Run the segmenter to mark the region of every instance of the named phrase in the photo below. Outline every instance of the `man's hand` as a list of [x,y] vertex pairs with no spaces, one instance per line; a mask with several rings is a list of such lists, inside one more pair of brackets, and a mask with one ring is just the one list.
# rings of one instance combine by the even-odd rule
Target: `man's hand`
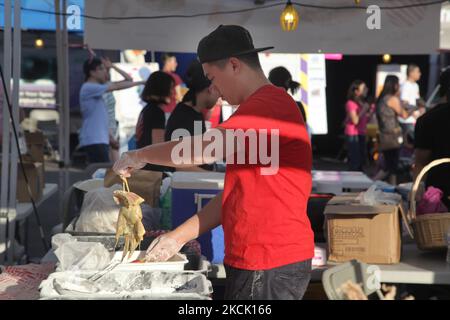
[[105,67],[105,68],[109,70],[110,69],[114,66],[113,65],[109,58],[108,57],[104,58],[106,57],[102,57],[101,60],[101,61]]
[[171,235],[170,232],[160,236],[153,241],[147,250],[146,254],[145,261],[150,262],[162,262],[166,261],[172,257],[180,251],[184,244],[185,243],[181,243]]
[[147,164],[143,161],[139,159],[138,151],[130,151],[122,154],[119,160],[115,162],[114,166],[113,167],[113,171],[117,174],[127,178],[131,176],[131,172],[142,168]]

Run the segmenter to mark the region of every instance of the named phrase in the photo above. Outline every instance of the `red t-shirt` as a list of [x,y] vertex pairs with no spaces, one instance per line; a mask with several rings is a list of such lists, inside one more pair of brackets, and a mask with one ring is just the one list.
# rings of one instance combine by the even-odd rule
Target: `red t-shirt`
[[[275,175],[262,175],[260,169],[264,166],[260,164],[227,164],[222,207],[222,222],[225,240],[225,256],[224,263],[236,268],[250,270],[265,270],[309,259],[314,256],[314,236],[307,214],[307,203],[312,187],[311,169],[312,165],[312,153],[307,131],[300,112],[295,102],[284,90],[271,85],[267,85],[262,87],[246,100],[228,120],[218,126],[227,129],[255,129],[260,133],[259,129],[268,129],[267,140],[270,141],[270,132],[275,129],[279,129],[279,169]],[[246,141],[246,152],[248,149],[248,141]]]
[[[171,113],[175,108],[177,104],[176,97],[176,91],[174,91],[174,93],[171,97],[171,102],[163,107],[165,113]],[[180,76],[177,74],[173,72],[165,72],[170,75],[171,75],[175,82],[175,87],[182,84],[183,82]]]

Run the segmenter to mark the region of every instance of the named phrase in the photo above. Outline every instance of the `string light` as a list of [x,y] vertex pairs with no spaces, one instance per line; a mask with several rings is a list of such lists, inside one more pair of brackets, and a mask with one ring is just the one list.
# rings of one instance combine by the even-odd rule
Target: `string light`
[[[88,19],[104,21],[111,20],[116,20],[120,21],[125,20],[144,20],[163,19],[180,18],[178,19],[193,18],[206,16],[223,15],[241,13],[263,10],[283,5],[283,3],[274,3],[276,4],[260,5],[242,9],[210,12],[191,14],[162,15],[148,16],[118,16],[114,17],[96,16],[81,14],[80,17]],[[340,6],[326,5],[328,6],[306,3],[287,1],[296,6],[313,9],[330,10],[367,10],[365,6],[346,5]],[[426,2],[412,3],[406,5],[384,6],[379,6],[380,9],[385,10],[394,10],[412,8],[424,7],[438,5],[448,2],[450,0],[430,0]],[[72,14],[63,12],[57,13],[52,11],[35,9],[21,7],[21,10],[32,12],[42,13],[57,16],[69,16]],[[4,3],[0,3],[0,7],[4,7]],[[356,2],[362,2],[359,0],[353,0]]]
[[354,0],[355,5],[359,5],[361,1],[359,0]]
[[390,54],[384,54],[382,58],[384,63],[388,64],[389,63],[390,63],[392,58]]
[[44,45],[44,40],[42,38],[39,38],[35,39],[35,47],[38,48],[42,48]]
[[295,31],[298,25],[299,17],[297,12],[293,6],[290,0],[289,0],[286,5],[280,17],[280,24],[284,32],[285,31]]

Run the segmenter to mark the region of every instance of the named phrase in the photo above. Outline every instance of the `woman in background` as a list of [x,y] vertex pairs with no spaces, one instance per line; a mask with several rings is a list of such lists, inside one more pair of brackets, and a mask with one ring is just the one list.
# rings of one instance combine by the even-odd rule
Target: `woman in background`
[[362,171],[367,159],[367,147],[366,143],[367,125],[373,114],[373,110],[366,100],[368,90],[366,84],[361,80],[354,80],[348,89],[347,100],[345,107],[346,112],[345,127],[345,132],[348,154],[349,170],[354,171]]
[[[140,113],[136,127],[136,145],[138,149],[154,144],[164,142],[165,140],[166,117],[165,116],[164,107],[170,102],[175,90],[175,82],[169,74],[161,71],[156,71],[150,75],[146,82],[144,89],[141,96],[142,100],[147,103]],[[152,165],[147,165],[144,169],[156,171],[166,171],[168,168]]]
[[[297,82],[292,80],[292,76],[289,71],[285,67],[280,66],[271,70],[268,77],[269,81],[275,86],[283,88],[288,91],[293,95],[295,95],[301,85]],[[307,129],[310,140],[311,140],[311,132],[309,127],[307,124],[306,113],[303,105],[300,101],[296,101],[302,115],[305,125]]]
[[385,80],[383,89],[377,101],[376,108],[376,114],[378,122],[380,143],[379,144],[379,148],[383,155],[384,161],[384,167],[378,172],[374,178],[376,180],[387,180],[391,185],[396,185],[396,178],[399,159],[400,149],[403,143],[403,137],[401,128],[397,116],[405,119],[409,117],[408,112],[402,107],[400,99],[400,91],[399,78],[394,75],[388,75]]

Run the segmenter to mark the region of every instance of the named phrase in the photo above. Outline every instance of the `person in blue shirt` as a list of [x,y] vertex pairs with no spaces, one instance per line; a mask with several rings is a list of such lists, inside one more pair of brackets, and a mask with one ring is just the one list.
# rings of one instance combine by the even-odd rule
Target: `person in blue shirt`
[[118,67],[110,64],[107,60],[94,57],[84,62],[83,69],[85,76],[85,81],[80,90],[80,106],[82,117],[82,125],[79,135],[79,144],[80,150],[86,153],[90,163],[101,162],[110,162],[109,151],[110,139],[108,113],[103,96],[107,92],[125,89],[138,85],[145,84],[142,81],[134,82],[127,79],[123,81],[113,82],[107,82],[108,80],[106,64],[115,69]]

